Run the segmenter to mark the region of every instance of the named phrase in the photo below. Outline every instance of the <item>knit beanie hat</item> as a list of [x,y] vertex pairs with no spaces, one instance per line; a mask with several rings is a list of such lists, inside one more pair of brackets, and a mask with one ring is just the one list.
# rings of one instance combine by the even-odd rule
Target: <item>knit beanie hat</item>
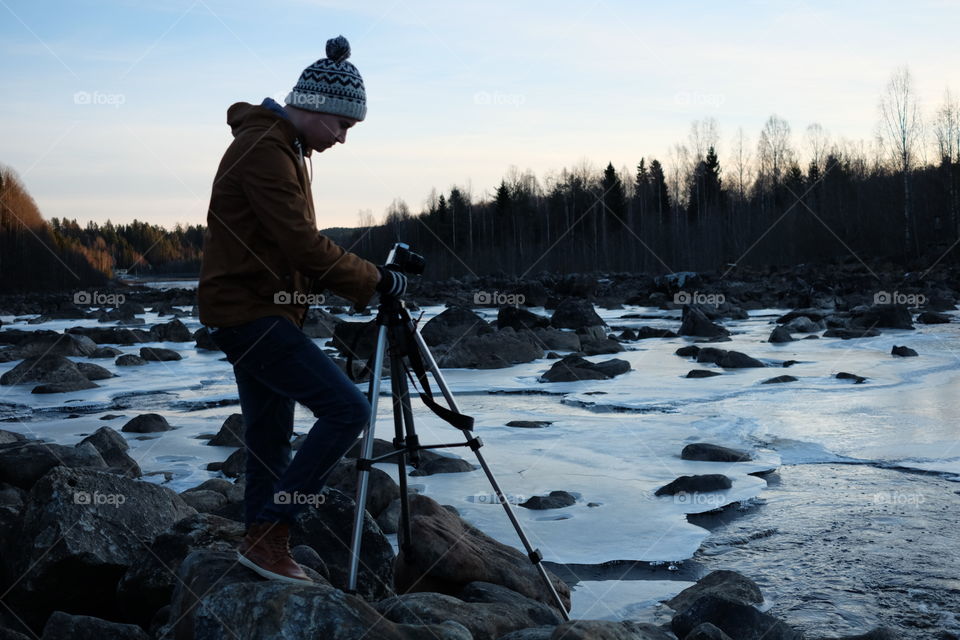
[[347,116],[362,121],[366,114],[366,96],[363,81],[356,67],[347,60],[351,52],[349,42],[342,35],[327,41],[326,46],[327,58],[318,60],[303,71],[297,83],[285,99],[285,105],[316,112]]

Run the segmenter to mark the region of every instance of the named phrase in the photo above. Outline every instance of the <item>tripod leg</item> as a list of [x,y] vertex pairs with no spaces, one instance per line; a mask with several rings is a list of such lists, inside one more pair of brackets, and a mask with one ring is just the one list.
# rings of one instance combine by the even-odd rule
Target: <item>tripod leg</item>
[[403,550],[407,550],[410,540],[409,503],[407,497],[407,475],[406,471],[407,453],[405,439],[404,421],[408,419],[409,403],[408,389],[405,384],[405,379],[402,374],[402,359],[392,354],[391,359],[391,378],[395,433],[394,448],[400,452],[397,454],[398,478],[401,506],[400,522],[397,530],[398,538],[398,546]]
[[369,402],[371,406],[371,411],[369,423],[363,435],[360,454],[358,458],[358,478],[355,509],[355,516],[352,530],[350,563],[348,581],[348,589],[351,593],[356,591],[365,508],[367,499],[369,475],[369,461],[372,457],[379,392],[382,375],[382,367],[386,343],[387,329],[386,325],[380,325],[376,346],[374,370],[369,385]]
[[[479,450],[480,444],[479,440],[464,434],[482,467],[500,503],[503,507],[510,521],[517,533],[531,561],[535,566],[556,603],[564,620],[570,620],[569,615],[560,597],[542,564],[542,555],[540,551],[532,547],[518,519],[506,497],[503,493],[493,474]],[[454,398],[440,372],[439,368],[428,347],[419,332],[411,327],[416,346],[420,349],[425,366],[432,374],[452,410],[459,412]]]

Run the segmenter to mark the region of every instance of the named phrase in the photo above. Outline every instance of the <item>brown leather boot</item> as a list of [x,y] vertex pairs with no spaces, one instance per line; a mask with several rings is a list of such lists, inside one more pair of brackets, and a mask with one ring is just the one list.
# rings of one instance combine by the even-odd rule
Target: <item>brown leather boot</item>
[[298,584],[311,585],[315,584],[291,556],[289,545],[289,525],[281,522],[263,522],[250,525],[244,538],[237,548],[238,561],[263,577]]

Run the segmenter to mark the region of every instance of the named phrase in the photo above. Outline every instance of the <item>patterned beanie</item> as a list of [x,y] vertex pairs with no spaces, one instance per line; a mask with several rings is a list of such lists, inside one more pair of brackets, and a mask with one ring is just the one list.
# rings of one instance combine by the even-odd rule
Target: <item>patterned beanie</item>
[[285,104],[294,107],[316,112],[347,116],[362,121],[366,114],[366,96],[363,81],[356,67],[346,60],[351,54],[349,42],[342,35],[327,41],[326,46],[327,58],[318,60],[303,71],[297,83],[285,99]]

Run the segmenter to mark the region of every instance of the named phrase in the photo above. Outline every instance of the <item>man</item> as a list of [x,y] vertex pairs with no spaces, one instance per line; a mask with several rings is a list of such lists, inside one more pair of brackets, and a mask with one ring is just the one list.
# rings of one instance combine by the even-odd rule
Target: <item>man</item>
[[[312,293],[328,289],[352,302],[356,311],[364,310],[375,291],[402,297],[406,287],[405,275],[378,266],[343,249],[318,232],[305,158],[346,142],[347,130],[366,117],[366,97],[362,77],[349,61],[350,46],[343,36],[327,41],[326,56],[305,69],[282,106],[267,97],[260,106],[236,102],[226,113],[235,138],[222,158],[212,187],[198,294],[200,319],[233,366],[245,425],[246,462],[245,513],[247,532],[237,551],[239,561],[264,577],[298,583],[312,583],[289,553],[289,527],[298,512],[317,497],[329,474],[370,420],[370,407],[366,397],[301,330]],[[310,409],[317,419],[294,458],[290,459],[295,401]]]

